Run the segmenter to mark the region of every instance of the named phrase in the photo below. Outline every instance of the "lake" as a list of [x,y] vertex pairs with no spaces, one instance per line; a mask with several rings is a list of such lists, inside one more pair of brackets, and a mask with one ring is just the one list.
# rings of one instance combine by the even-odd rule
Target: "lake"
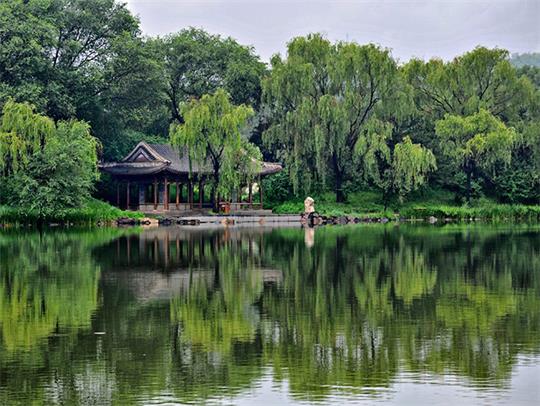
[[80,404],[97,405],[214,403],[219,404],[456,404],[538,404],[540,400],[540,226],[528,225],[410,225],[385,225],[330,226],[313,229],[291,228],[242,228],[164,227],[151,229],[113,228],[34,231],[22,230],[0,230],[0,404]]

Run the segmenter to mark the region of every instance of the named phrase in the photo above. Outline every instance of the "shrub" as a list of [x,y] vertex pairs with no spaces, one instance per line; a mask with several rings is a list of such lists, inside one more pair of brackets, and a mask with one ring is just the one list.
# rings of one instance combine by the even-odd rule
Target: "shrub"
[[5,206],[0,206],[0,223],[16,224],[21,223],[30,223],[35,224],[42,220],[49,222],[65,222],[77,224],[84,224],[95,223],[99,221],[108,222],[124,217],[133,218],[142,218],[144,215],[138,212],[124,211],[96,199],[89,198],[81,208],[73,208],[60,210],[44,218],[38,213],[17,208]]

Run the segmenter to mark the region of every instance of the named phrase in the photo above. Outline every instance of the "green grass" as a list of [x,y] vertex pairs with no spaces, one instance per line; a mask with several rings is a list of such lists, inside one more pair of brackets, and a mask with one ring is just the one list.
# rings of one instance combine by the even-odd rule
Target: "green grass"
[[465,220],[473,219],[492,220],[523,220],[536,221],[540,220],[540,206],[513,205],[505,204],[491,204],[493,203],[470,207],[466,206],[426,205],[417,205],[404,208],[399,213],[401,217],[412,219],[424,219],[430,217],[434,217],[440,219]]
[[[52,223],[62,223],[87,224],[101,222],[111,222],[121,218],[140,218],[144,217],[143,213],[130,211],[124,211],[113,206],[105,202],[92,198],[81,208],[68,209],[60,211],[54,215],[44,219],[45,222]],[[11,207],[5,206],[0,206],[0,223],[9,224],[32,224],[38,222],[38,218],[34,213]]]
[[[430,217],[435,217],[439,219],[465,220],[472,219],[497,220],[519,220],[536,221],[540,220],[540,206],[499,204],[488,199],[479,199],[469,206],[460,206],[454,203],[454,198],[451,192],[441,190],[427,190],[412,197],[401,205],[398,201],[391,202],[386,211],[383,204],[381,195],[377,192],[369,191],[349,194],[347,203],[336,203],[333,193],[326,193],[314,197],[316,210],[319,214],[329,216],[350,216],[362,218],[387,218],[426,219]],[[303,212],[303,200],[299,199],[285,202],[273,207],[274,213],[287,214],[295,214]]]
[[[334,194],[330,192],[312,196],[315,201],[315,209],[319,214],[329,216],[349,216],[366,218],[385,217],[393,217],[394,211],[392,208],[385,210],[380,194],[372,191],[367,191],[349,194],[347,203],[336,203]],[[285,202],[277,205],[272,208],[274,213],[283,214],[301,213],[304,209],[303,199],[298,199]]]

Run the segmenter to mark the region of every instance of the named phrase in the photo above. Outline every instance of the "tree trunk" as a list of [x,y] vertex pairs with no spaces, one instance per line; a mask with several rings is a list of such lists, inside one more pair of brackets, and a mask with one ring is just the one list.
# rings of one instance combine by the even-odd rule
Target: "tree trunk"
[[336,201],[337,203],[341,203],[345,202],[346,198],[346,197],[343,191],[343,176],[341,172],[340,171],[336,171],[335,176],[335,185]]
[[389,194],[387,190],[385,189],[383,189],[383,199],[384,211],[386,212],[388,207],[389,199]]
[[343,173],[339,166],[338,156],[334,153],[332,157],[333,164],[335,177],[335,184],[336,202],[341,203],[345,202],[346,198],[343,189]]
[[219,184],[219,177],[220,179],[219,172],[219,168],[218,166],[217,171],[215,167],[214,170],[214,175],[213,173],[214,180],[211,191],[211,195],[212,201],[213,211],[217,213],[219,212],[219,204],[218,199],[217,188]]

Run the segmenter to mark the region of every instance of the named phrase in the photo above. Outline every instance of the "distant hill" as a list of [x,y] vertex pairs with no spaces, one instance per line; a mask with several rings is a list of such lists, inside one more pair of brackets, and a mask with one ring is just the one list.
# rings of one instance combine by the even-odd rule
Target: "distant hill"
[[521,54],[515,53],[510,56],[510,61],[515,67],[520,68],[524,66],[531,66],[540,67],[540,53],[523,53]]

